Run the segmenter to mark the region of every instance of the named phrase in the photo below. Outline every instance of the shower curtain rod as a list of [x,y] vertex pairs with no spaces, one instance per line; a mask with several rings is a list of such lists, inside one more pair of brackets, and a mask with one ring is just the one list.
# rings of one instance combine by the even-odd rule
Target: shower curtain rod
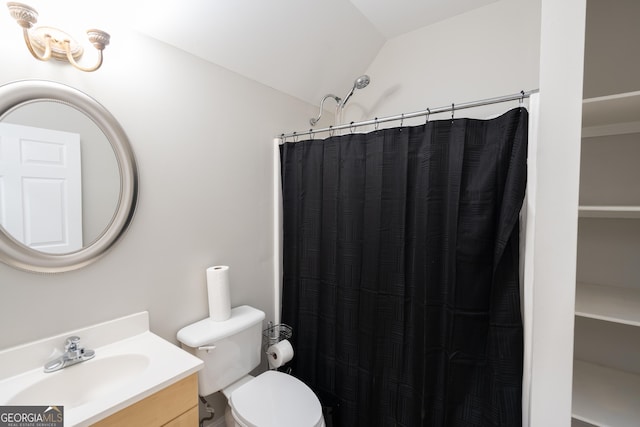
[[327,132],[344,129],[351,129],[362,126],[375,125],[385,122],[401,120],[424,116],[451,111],[453,116],[456,110],[460,110],[493,104],[517,100],[523,101],[525,98],[529,98],[531,94],[538,93],[540,89],[536,89],[528,91],[522,91],[518,93],[504,96],[475,101],[458,104],[453,104],[446,106],[431,109],[429,108],[419,111],[369,120],[333,126],[317,129],[311,129],[301,132],[294,132],[287,134],[282,134],[277,137],[282,140],[281,143],[287,143],[286,138],[297,137],[303,135],[312,135],[316,133]]

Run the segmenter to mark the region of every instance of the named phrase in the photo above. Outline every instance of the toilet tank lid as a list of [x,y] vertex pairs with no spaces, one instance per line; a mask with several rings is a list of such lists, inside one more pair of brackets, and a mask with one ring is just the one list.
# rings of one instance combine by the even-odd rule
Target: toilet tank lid
[[265,313],[250,306],[244,305],[231,309],[231,314],[229,319],[224,321],[215,321],[209,318],[206,318],[183,328],[177,333],[177,339],[183,344],[187,346],[196,348],[201,346],[213,344],[218,341],[248,328],[262,322],[265,317]]

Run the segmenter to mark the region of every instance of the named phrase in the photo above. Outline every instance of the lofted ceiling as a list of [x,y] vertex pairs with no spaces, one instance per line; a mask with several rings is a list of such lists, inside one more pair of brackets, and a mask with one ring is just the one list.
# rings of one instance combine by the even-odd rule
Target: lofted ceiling
[[[350,89],[355,78],[365,72],[385,42],[394,37],[499,0],[160,0],[112,0],[108,2],[93,0],[57,0],[55,9],[47,0],[25,0],[40,11],[43,18],[57,12],[64,16],[73,11],[86,22],[91,14],[105,25],[95,26],[109,32],[115,25],[127,25],[142,33],[283,92],[313,104],[318,103],[323,94],[332,93],[342,97]],[[112,45],[118,40],[114,36]],[[373,84],[376,76],[371,76]]]
[[363,74],[387,40],[399,35],[491,3],[498,0],[206,0],[164,0],[149,4],[143,19],[138,20],[135,26],[140,32],[288,94],[314,104],[329,92],[343,97],[357,76]]

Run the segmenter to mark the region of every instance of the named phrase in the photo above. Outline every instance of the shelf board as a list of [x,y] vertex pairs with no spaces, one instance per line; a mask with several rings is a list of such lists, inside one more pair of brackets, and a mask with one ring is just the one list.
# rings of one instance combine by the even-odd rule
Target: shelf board
[[624,123],[630,123],[640,121],[640,91],[636,91],[588,99],[583,100],[582,123],[583,128]]
[[613,369],[574,359],[572,417],[578,420],[600,426],[631,427],[637,427],[640,416],[640,375]]
[[607,206],[585,205],[580,205],[578,210],[579,212],[579,217],[588,218],[607,218],[640,219],[640,206]]
[[591,126],[582,128],[582,138],[589,138],[606,136],[630,134],[640,133],[640,121],[634,122],[617,123],[604,125]]
[[584,283],[578,283],[576,289],[575,315],[578,316],[635,326],[640,326],[640,290],[615,286],[607,286]]

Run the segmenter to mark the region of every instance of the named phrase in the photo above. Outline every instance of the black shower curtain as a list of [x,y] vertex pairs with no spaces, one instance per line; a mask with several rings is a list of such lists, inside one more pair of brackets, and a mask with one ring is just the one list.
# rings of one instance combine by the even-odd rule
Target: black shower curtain
[[517,108],[491,120],[462,119],[433,121],[421,126],[395,128],[281,145],[283,196],[284,270],[282,322],[293,326],[294,374],[313,388],[322,399],[333,397],[335,424],[345,427],[360,426],[493,426],[520,427],[523,342],[519,289],[519,213],[525,193],[528,114],[524,108]]

